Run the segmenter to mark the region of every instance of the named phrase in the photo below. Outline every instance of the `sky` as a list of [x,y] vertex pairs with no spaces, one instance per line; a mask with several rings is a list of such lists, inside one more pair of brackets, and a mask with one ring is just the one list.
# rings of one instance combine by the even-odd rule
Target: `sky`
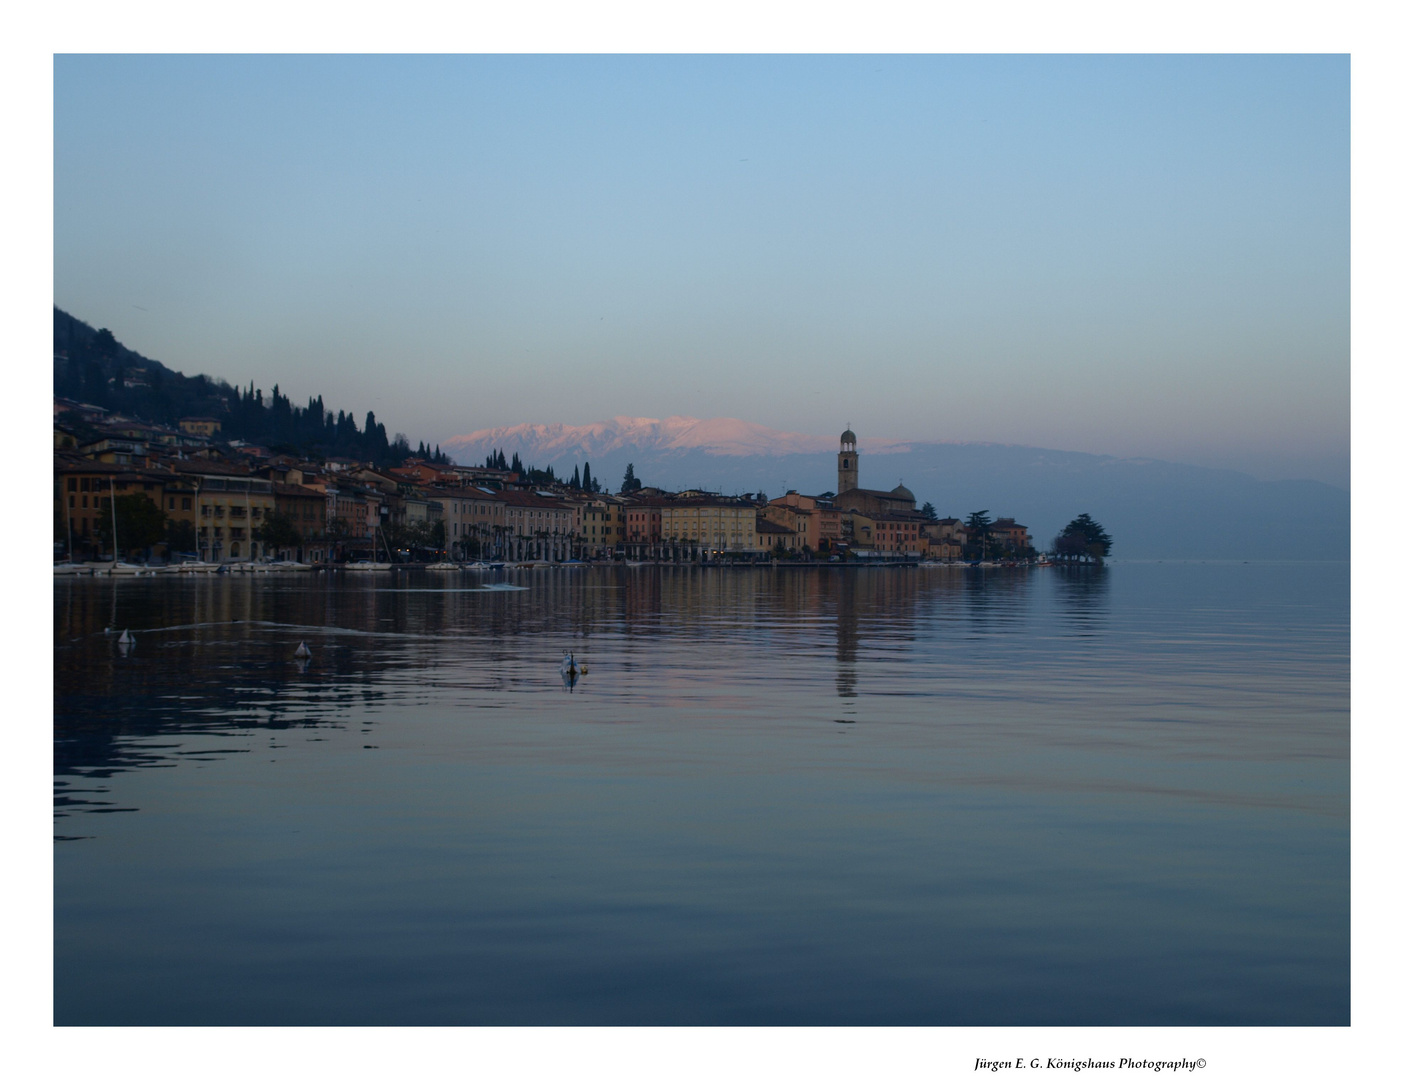
[[1350,64],[1345,56],[58,56],[54,60],[54,303],[142,353],[188,373],[203,372],[376,416],[417,443],[518,422],[583,424],[616,416],[730,416],[790,431],[1003,442],[1238,468],[1266,479],[1302,477],[1348,486],[1350,463]]

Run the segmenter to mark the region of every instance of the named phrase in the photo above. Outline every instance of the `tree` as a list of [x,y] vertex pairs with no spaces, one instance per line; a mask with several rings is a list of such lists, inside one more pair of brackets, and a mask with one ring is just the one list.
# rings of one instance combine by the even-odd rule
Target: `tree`
[[1054,541],[1054,552],[1061,558],[1077,561],[1093,561],[1100,563],[1110,550],[1113,540],[1102,526],[1084,512],[1068,524]]
[[584,465],[584,469],[582,475],[582,490],[588,493],[592,491],[592,479],[588,460]]
[[635,477],[633,464],[629,463],[626,467],[626,470],[621,488],[621,493],[624,494],[641,489],[642,483]]
[[193,522],[181,519],[172,519],[167,521],[166,530],[166,544],[170,552],[195,552],[197,548],[197,535],[196,528]]
[[977,547],[982,558],[988,554],[988,541],[991,523],[987,509],[970,513],[965,523],[968,541],[967,548],[967,555],[973,556]]
[[922,505],[920,512],[927,520],[934,521],[937,515],[936,508],[929,500]]
[[[147,549],[163,540],[166,532],[166,515],[154,501],[139,493],[116,496],[118,542],[125,551],[138,551]],[[104,547],[112,545],[112,511],[109,503],[98,518],[97,530],[100,541]]]
[[302,539],[301,534],[287,515],[275,512],[268,517],[263,525],[255,531],[255,536],[264,546],[265,551],[271,550],[275,552],[300,546]]

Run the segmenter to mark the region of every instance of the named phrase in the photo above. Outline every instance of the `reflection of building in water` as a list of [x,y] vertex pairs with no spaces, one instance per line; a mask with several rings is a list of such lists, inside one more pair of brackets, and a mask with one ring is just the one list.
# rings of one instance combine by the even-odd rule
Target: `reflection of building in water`
[[858,611],[856,595],[856,573],[850,572],[840,574],[837,582],[834,613],[836,653],[835,678],[836,693],[841,698],[853,699],[857,697],[857,659],[859,639]]

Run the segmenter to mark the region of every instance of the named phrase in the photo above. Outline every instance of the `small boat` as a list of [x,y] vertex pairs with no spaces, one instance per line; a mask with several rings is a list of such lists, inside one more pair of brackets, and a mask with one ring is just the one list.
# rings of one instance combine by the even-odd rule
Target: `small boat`
[[145,572],[147,568],[141,565],[122,562],[111,564],[103,571],[98,571],[113,575],[136,576]]
[[91,575],[93,571],[91,567],[85,564],[75,563],[54,563],[54,573],[57,575],[67,576],[78,575]]
[[388,563],[378,563],[365,560],[355,562],[346,564],[343,568],[348,571],[366,572],[375,571],[390,571],[392,564]]
[[459,564],[452,562],[444,562],[442,561],[429,564],[425,567],[426,570],[437,571],[456,571],[460,569]]
[[294,657],[301,660],[311,659],[311,652],[303,640],[294,652]]

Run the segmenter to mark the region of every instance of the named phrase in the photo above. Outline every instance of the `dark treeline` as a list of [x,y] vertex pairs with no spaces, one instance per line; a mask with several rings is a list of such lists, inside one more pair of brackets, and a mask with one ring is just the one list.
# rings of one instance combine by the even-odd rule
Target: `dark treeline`
[[245,390],[205,375],[185,376],[122,346],[107,329],[97,330],[55,307],[54,312],[54,394],[142,420],[173,426],[183,417],[206,416],[219,420],[222,438],[258,444],[279,452],[374,461],[379,466],[395,466],[414,456],[440,464],[451,464],[447,456],[421,442],[416,451],[403,433],[389,437],[385,426],[369,411],[360,425],[353,414],[325,407],[321,394],[309,399],[306,406],[295,405],[275,386],[268,398],[252,384]]
[[[557,477],[552,466],[542,469],[523,465],[518,453],[514,452],[509,462],[502,449],[490,452],[484,463],[484,468],[509,470],[522,476],[528,483],[543,485],[560,484],[573,490],[594,493],[602,491],[598,480],[591,477],[589,462],[585,462],[583,477],[580,467],[576,466],[572,477],[568,479]],[[632,477],[632,465],[628,475]]]

